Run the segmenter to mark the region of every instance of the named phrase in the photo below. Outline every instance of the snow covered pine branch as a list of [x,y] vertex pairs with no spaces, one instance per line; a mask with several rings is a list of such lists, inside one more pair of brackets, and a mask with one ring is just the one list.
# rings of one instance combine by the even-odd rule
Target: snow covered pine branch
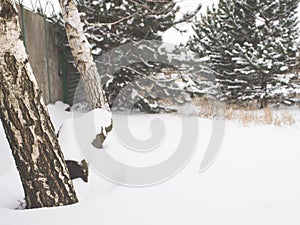
[[[65,22],[65,27],[68,39],[75,62],[76,66],[80,73],[82,79],[84,83],[84,87],[88,104],[91,110],[100,108],[110,113],[110,110],[108,105],[102,88],[100,76],[95,63],[93,57],[91,53],[91,46],[88,41],[84,33],[83,29],[83,25],[81,21],[77,6],[74,0],[60,0],[62,10],[63,18]],[[109,126],[101,127],[101,131],[95,138],[93,142],[94,147],[101,148],[103,143],[106,138],[108,133],[112,130],[112,119],[108,125]]]

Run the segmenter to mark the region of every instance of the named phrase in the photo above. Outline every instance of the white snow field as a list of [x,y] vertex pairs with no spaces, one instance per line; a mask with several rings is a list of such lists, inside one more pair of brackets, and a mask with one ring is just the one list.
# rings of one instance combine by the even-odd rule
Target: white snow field
[[[63,225],[67,224],[78,225],[164,225],[168,224],[177,225],[284,225],[300,225],[300,153],[299,144],[300,130],[298,122],[290,127],[276,127],[272,125],[258,125],[250,124],[247,128],[232,122],[226,122],[226,130],[220,153],[215,161],[209,169],[202,173],[198,172],[210,135],[212,123],[207,119],[198,119],[200,129],[197,150],[191,160],[183,170],[170,179],[157,185],[139,188],[121,186],[105,180],[91,169],[88,184],[77,178],[74,183],[79,200],[78,204],[64,207],[48,208],[29,210],[16,210],[23,198],[23,193],[20,181],[2,127],[0,133],[0,225]],[[149,134],[149,122],[154,118],[159,118],[163,120],[167,128],[165,141],[170,142],[158,153],[150,153],[149,161],[146,157],[130,155],[126,157],[126,152],[115,135],[111,134],[103,150],[95,151],[107,151],[114,157],[121,161],[139,166],[157,163],[158,159],[165,160],[172,152],[180,134],[180,117],[169,115],[132,115],[129,119],[132,133],[140,138],[147,138]],[[67,159],[81,160],[83,156],[76,148],[76,142],[70,125],[63,125],[60,134],[60,143]],[[62,123],[67,124],[72,114],[63,110],[68,106],[59,102],[48,106],[56,131]],[[114,118],[125,116],[117,113]],[[295,117],[299,118],[299,113],[295,111]]]

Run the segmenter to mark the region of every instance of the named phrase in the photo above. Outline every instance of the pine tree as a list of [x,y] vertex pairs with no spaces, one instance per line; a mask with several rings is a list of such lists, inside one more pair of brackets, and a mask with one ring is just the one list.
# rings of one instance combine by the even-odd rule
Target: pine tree
[[[131,42],[136,42],[142,40],[161,40],[160,32],[164,31],[170,27],[175,17],[175,13],[176,9],[174,9],[175,3],[171,2],[164,2],[158,3],[143,1],[108,0],[100,1],[86,0],[84,4],[79,6],[79,10],[85,14],[83,17],[85,22],[84,30],[92,46],[92,52],[96,58],[121,45]],[[142,76],[147,76],[154,67],[161,67],[154,62],[147,62],[145,63],[135,63],[114,73],[111,66],[101,65],[102,73],[102,81],[105,85],[104,88],[110,105],[117,104],[113,102],[121,89],[128,84],[138,79]],[[111,55],[105,60],[113,65],[115,57],[124,57],[121,52],[115,55]],[[140,56],[128,52],[126,53],[136,57],[136,61],[140,61]]]
[[273,85],[280,85],[275,79],[278,75],[285,74],[292,71],[297,64],[297,59],[298,51],[296,45],[296,39],[298,38],[297,21],[297,9],[299,1],[294,0],[284,1],[286,0],[270,1],[271,0],[260,1],[248,0],[241,3],[240,7],[249,13],[255,20],[253,32],[256,36],[254,40],[236,45],[236,51],[238,59],[233,61],[238,65],[247,65],[247,66],[238,70],[240,76],[245,78],[249,77],[249,71],[255,71],[255,75],[253,72],[250,79],[253,86],[258,90],[252,94],[252,98],[260,99],[261,103],[261,107],[265,107],[267,103],[269,89],[268,86]]
[[[169,82],[160,83],[159,79],[155,79],[155,74],[159,73],[165,68],[172,68],[172,65],[161,63],[158,61],[149,61],[145,55],[150,54],[156,54],[154,48],[152,53],[147,48],[148,53],[145,51],[141,54],[129,48],[126,53],[122,52],[114,52],[114,54],[104,54],[115,48],[128,43],[134,44],[141,40],[162,41],[162,33],[180,21],[175,22],[175,15],[178,9],[173,1],[158,1],[160,2],[141,0],[109,0],[99,1],[87,0],[84,4],[79,6],[79,10],[84,13],[83,18],[85,22],[84,30],[92,46],[92,52],[95,57],[106,55],[106,59],[99,62],[99,66],[101,66],[102,80],[108,101],[111,106],[114,105],[116,109],[127,108],[123,104],[127,102],[129,98],[136,103],[135,107],[141,110],[151,112],[159,112],[161,108],[158,103],[165,89],[169,89],[167,94],[175,92],[169,96],[178,96],[178,102],[182,102],[184,97],[177,93],[181,91],[177,88],[173,88],[175,82]],[[122,68],[118,71],[114,71],[114,64],[121,59],[126,61],[128,55],[132,58],[128,66]],[[119,95],[121,90],[129,84],[134,86],[134,93],[128,93],[122,97]],[[200,6],[192,13],[185,15],[182,21],[192,18],[200,8]],[[145,98],[143,97],[143,93],[150,93],[154,93]],[[144,78],[147,84],[141,84],[140,78]],[[158,90],[150,89],[144,86],[154,86]]]
[[104,0],[100,1],[90,0],[85,0],[83,4],[78,6],[78,9],[85,14],[83,17],[85,21],[85,25],[84,29],[92,43],[93,48],[92,50],[94,55],[97,56],[119,46],[119,45],[134,41],[147,40],[161,40],[160,32],[163,32],[172,26],[175,18],[176,9],[175,8],[175,3],[171,1],[161,2],[136,1],[134,0]]
[[235,68],[233,64],[231,52],[234,46],[236,39],[233,37],[236,35],[240,36],[237,20],[234,1],[220,0],[217,10],[215,6],[207,9],[207,14],[201,17],[201,19],[195,23],[194,28],[196,34],[189,43],[189,45],[193,51],[198,52],[200,57],[207,57],[207,65],[212,71],[222,91],[221,95],[217,96],[221,100],[237,99],[243,82],[239,81],[237,76],[234,70]]
[[[268,84],[275,84],[273,78],[280,74],[286,73],[292,70],[296,65],[297,50],[296,46],[297,30],[297,23],[296,10],[299,0],[293,0],[288,1],[280,0],[276,1],[264,0],[243,0],[245,1],[220,0],[217,10],[210,10],[201,20],[197,22],[194,29],[197,34],[190,43],[192,50],[209,57],[208,65],[214,73],[223,91],[222,99],[232,102],[241,102],[246,100],[259,99],[262,107],[266,106],[268,95]],[[214,22],[206,22],[210,20],[214,20]]]

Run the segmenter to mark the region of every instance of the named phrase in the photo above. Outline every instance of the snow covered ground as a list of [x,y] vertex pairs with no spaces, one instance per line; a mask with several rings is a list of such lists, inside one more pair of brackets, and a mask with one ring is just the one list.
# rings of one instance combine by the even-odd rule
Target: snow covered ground
[[[300,225],[300,154],[299,143],[300,129],[299,122],[300,112],[294,111],[296,124],[290,127],[276,127],[272,125],[257,125],[251,124],[245,127],[233,122],[226,122],[226,130],[219,156],[210,168],[202,174],[198,172],[203,155],[210,137],[212,122],[206,119],[198,119],[199,133],[197,150],[191,160],[183,170],[170,179],[157,185],[139,188],[127,187],[108,182],[91,169],[89,182],[85,183],[79,179],[73,181],[79,198],[79,203],[71,206],[28,210],[15,210],[23,196],[22,189],[4,133],[1,128],[0,133],[0,224],[7,225],[37,225],[44,224],[101,225],[164,225],[168,224],[209,225],[280,225],[284,224],[293,225]],[[126,156],[119,139],[112,133],[102,151],[106,151],[119,160],[127,163],[146,164],[155,164],[158,159],[165,160],[166,156],[172,154],[173,147],[171,142],[176,145],[181,126],[181,120],[180,116],[162,115],[132,115],[129,119],[131,132],[140,138],[149,138],[149,122],[155,118],[161,118],[170,130],[166,130],[166,141],[173,140],[158,154],[150,153],[150,159],[138,156],[134,157],[133,153]],[[71,128],[65,125],[60,134],[60,142],[66,158],[79,160],[83,157],[74,144],[75,140]],[[67,124],[72,114],[63,110],[68,106],[59,102],[48,106],[56,131],[63,122]],[[122,119],[125,115],[115,113],[114,118]]]

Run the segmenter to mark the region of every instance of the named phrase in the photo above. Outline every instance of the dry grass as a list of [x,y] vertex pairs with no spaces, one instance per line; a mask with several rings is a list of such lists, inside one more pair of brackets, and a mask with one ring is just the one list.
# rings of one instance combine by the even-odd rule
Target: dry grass
[[[212,118],[215,114],[220,115],[220,113],[224,113],[223,117],[227,120],[233,121],[237,121],[245,126],[252,124],[250,123],[259,124],[271,124],[277,126],[290,126],[295,124],[295,120],[289,112],[271,108],[267,107],[263,109],[257,108],[255,104],[250,104],[246,106],[229,105],[223,106],[218,105],[214,102],[209,102],[207,99],[199,98],[192,101],[199,109],[197,116],[205,118]],[[221,106],[224,109],[220,109]]]
[[198,99],[194,99],[193,104],[197,106],[198,108],[199,106],[199,112],[198,110],[197,116],[199,116],[205,118],[212,118],[214,114],[213,111],[214,111],[212,106],[206,98],[196,98]]
[[260,109],[243,109],[243,108],[235,110],[234,116],[231,115],[231,119],[236,120],[237,120],[242,124],[246,126],[250,124],[250,123],[261,124],[266,124],[270,125],[272,124],[276,126],[289,126],[294,124],[296,122],[291,114],[267,107],[268,108]]

